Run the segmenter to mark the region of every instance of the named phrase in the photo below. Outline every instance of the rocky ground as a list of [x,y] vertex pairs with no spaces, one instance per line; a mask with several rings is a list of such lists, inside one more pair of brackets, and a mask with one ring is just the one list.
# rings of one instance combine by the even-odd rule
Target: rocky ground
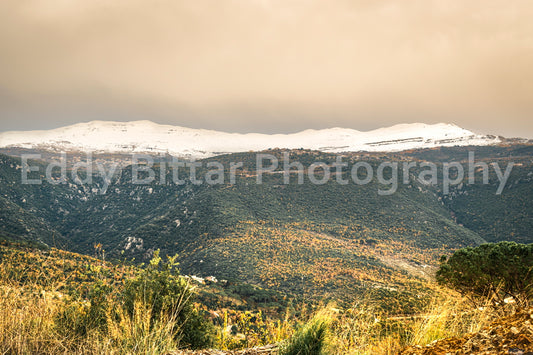
[[401,352],[401,355],[461,355],[465,354],[490,355],[504,354],[507,355],[533,355],[533,308],[528,310],[519,312],[511,316],[505,317],[494,322],[489,326],[476,333],[465,334],[464,337],[443,339],[432,343],[424,347],[418,346],[410,347]]
[[[533,308],[518,312],[516,314],[496,320],[489,326],[476,333],[470,333],[463,336],[444,339],[434,342],[426,346],[412,346],[403,350],[399,355],[521,355],[533,355]],[[207,350],[196,351],[186,350],[178,351],[167,355],[276,355],[278,351],[276,344],[260,347],[235,351]]]
[[195,351],[187,350],[183,350],[175,352],[168,355],[275,355],[278,353],[277,350],[278,349],[276,345],[268,345],[265,346],[247,349],[235,351],[207,350],[201,350]]

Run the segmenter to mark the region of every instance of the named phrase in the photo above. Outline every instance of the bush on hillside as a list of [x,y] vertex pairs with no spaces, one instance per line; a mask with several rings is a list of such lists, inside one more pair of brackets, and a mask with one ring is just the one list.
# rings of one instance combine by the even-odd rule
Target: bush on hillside
[[[156,250],[153,258],[146,267],[138,271],[136,276],[125,280],[123,286],[111,285],[105,280],[97,279],[89,287],[85,296],[77,301],[66,300],[65,308],[57,317],[57,329],[65,337],[86,337],[92,334],[108,335],[120,341],[129,340],[129,344],[120,344],[126,347],[137,347],[134,341],[146,342],[151,336],[155,342],[168,346],[175,344],[181,347],[202,348],[212,346],[214,339],[214,325],[204,318],[196,308],[194,304],[195,291],[185,278],[181,277],[177,269],[176,257],[168,258],[168,262],[163,262]],[[139,336],[126,339],[123,329],[130,329]]]
[[204,348],[213,344],[213,325],[204,319],[193,304],[195,294],[193,288],[184,277],[180,277],[177,268],[176,256],[168,258],[167,262],[162,263],[157,250],[148,266],[142,270],[137,277],[126,281],[123,297],[126,312],[133,317],[136,303],[141,303],[149,308],[152,325],[162,318],[176,322],[175,337],[181,344],[193,348]]
[[331,324],[331,317],[327,314],[318,314],[295,333],[281,348],[279,354],[282,355],[317,355],[326,354],[325,350],[329,334],[329,328]]
[[458,250],[449,258],[443,257],[436,277],[439,284],[449,286],[474,300],[484,297],[492,297],[496,305],[503,305],[506,298],[512,298],[520,306],[526,306],[533,298],[533,244],[519,244],[512,242],[495,243],[484,244],[477,247],[469,247]]

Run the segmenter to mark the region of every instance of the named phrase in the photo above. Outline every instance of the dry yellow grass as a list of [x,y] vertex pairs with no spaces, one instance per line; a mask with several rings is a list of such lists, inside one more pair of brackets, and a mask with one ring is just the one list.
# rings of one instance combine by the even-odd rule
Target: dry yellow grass
[[[107,322],[108,330],[104,332],[95,331],[85,335],[67,334],[59,330],[59,326],[69,329],[70,324],[58,324],[65,305],[61,294],[52,292],[34,291],[39,288],[28,286],[21,287],[2,285],[0,289],[0,354],[123,354],[160,354],[177,349],[177,344],[172,335],[175,324],[171,319],[159,322],[150,328],[150,310],[139,303],[135,305],[135,313],[133,317],[126,316],[118,307],[118,313],[109,316]],[[85,305],[80,304],[80,313]]]
[[61,338],[55,330],[54,319],[59,310],[60,302],[52,295],[45,293],[35,294],[30,288],[5,286],[0,287],[0,354],[34,354],[57,353],[68,353],[68,348],[66,340]]
[[134,309],[134,313],[133,318],[123,313],[120,307],[118,314],[109,314],[107,323],[109,340],[121,354],[135,353],[136,354],[156,354],[167,353],[178,348],[178,344],[174,338],[176,323],[173,319],[166,319],[162,316],[155,324],[151,324],[151,309],[140,302],[135,302]]
[[[110,307],[105,322],[105,329],[92,330],[82,335],[70,330],[78,319],[83,319],[89,306],[88,302],[71,300],[65,302],[66,296],[56,291],[60,285],[20,284],[20,280],[11,280],[5,264],[0,264],[0,354],[165,354],[178,348],[179,342],[174,338],[176,322],[171,318],[161,315],[155,324],[150,324],[151,308],[139,302],[135,303],[133,315],[127,314],[120,304]],[[328,354],[396,354],[406,345],[425,345],[435,340],[478,331],[502,314],[489,307],[491,299],[486,301],[487,306],[473,309],[471,304],[455,293],[443,289],[422,314],[414,317],[392,317],[381,314],[363,300],[346,311],[337,310],[334,306],[324,307],[332,321],[332,331],[328,343]],[[262,331],[249,337],[247,346],[263,345],[267,342],[282,342],[292,334],[298,320],[292,319],[287,312],[284,321],[266,320]],[[226,313],[225,322],[218,332],[219,349],[230,349],[236,347],[238,339],[231,336],[228,330],[228,318]],[[67,306],[74,310],[74,317],[62,317]],[[238,329],[252,328],[244,317]]]
[[411,345],[425,345],[435,340],[456,336],[471,332],[475,332],[487,325],[498,316],[502,314],[491,307],[491,300],[488,299],[483,302],[483,306],[477,308],[473,308],[472,304],[467,300],[455,294],[449,294],[444,299],[440,298],[436,298],[429,306],[427,310],[427,314],[417,318],[413,326],[413,334],[410,340]]
[[495,319],[509,312],[509,308],[497,310],[489,306],[492,302],[487,299],[484,307],[474,308],[470,302],[457,294],[442,290],[440,296],[435,298],[428,306],[423,314],[411,317],[386,317],[362,303],[356,305],[339,316],[334,326],[334,354],[385,354],[396,354],[407,345],[426,345],[436,340],[478,331]]

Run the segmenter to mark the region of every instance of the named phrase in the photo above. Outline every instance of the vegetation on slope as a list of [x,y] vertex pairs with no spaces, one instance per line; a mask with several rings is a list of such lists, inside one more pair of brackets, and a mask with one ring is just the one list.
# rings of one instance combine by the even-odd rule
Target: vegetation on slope
[[[184,346],[205,346],[214,340],[213,346],[220,349],[231,349],[277,343],[280,348],[289,353],[305,348],[324,351],[329,354],[395,354],[407,345],[425,345],[439,339],[462,336],[465,332],[478,332],[496,318],[511,311],[515,304],[508,304],[497,309],[490,307],[492,299],[485,299],[483,308],[473,308],[469,300],[444,289],[440,289],[433,300],[419,312],[410,316],[394,315],[377,306],[372,297],[358,296],[346,307],[295,304],[293,308],[267,316],[263,312],[240,311],[229,308],[210,309],[200,303],[193,302],[192,284],[174,273],[176,259],[165,263],[156,256],[144,270],[122,264],[112,264],[95,258],[57,250],[40,250],[11,244],[0,246],[0,320],[0,347],[2,351],[15,354],[30,353],[60,354],[65,352],[74,353],[114,354],[140,353],[166,354]],[[208,285],[199,285],[203,292],[214,290]],[[184,314],[188,314],[187,321],[197,319],[184,327]],[[96,253],[102,258],[102,251],[97,248]],[[220,317],[213,317],[213,313],[219,313]],[[211,320],[206,324],[208,314]]]
[[[214,276],[223,282],[199,289],[196,307],[197,312],[217,312],[212,321],[218,328],[213,334],[220,348],[235,348],[282,341],[293,332],[298,322],[309,317],[319,300],[339,300],[339,322],[332,322],[339,348],[354,349],[371,353],[376,349],[397,349],[407,344],[459,333],[452,332],[431,334],[428,318],[403,318],[423,313],[430,299],[441,292],[429,280],[439,255],[467,246],[476,246],[488,240],[512,239],[527,241],[531,230],[531,164],[522,159],[510,179],[511,187],[499,196],[494,195],[495,185],[466,185],[453,187],[450,196],[443,196],[439,188],[423,185],[412,176],[408,184],[400,184],[397,193],[390,196],[377,196],[379,184],[375,179],[368,186],[329,184],[318,186],[309,183],[284,185],[281,173],[266,175],[262,185],[257,185],[253,176],[254,154],[244,153],[216,158],[223,162],[242,160],[246,163],[234,185],[163,185],[156,183],[144,186],[128,183],[131,168],[120,170],[105,195],[98,194],[99,181],[93,188],[76,185],[72,180],[65,184],[21,185],[19,160],[3,156],[0,168],[0,238],[35,243],[43,247],[55,245],[90,254],[95,253],[94,244],[104,244],[96,250],[100,259],[135,258],[137,262],[150,260],[158,248],[163,258],[179,251],[182,272],[203,276]],[[59,297],[43,308],[57,315],[66,314],[62,299],[74,300],[85,316],[75,317],[76,322],[91,319],[108,325],[96,332],[118,331],[117,324],[124,329],[149,329],[156,326],[152,308],[140,306],[134,302],[114,315],[110,324],[107,312],[105,317],[86,317],[91,312],[89,299],[118,290],[134,277],[133,269],[87,259],[77,254],[63,254],[50,264],[49,251],[27,253],[3,250],[12,260],[4,273],[5,284],[13,288],[17,298],[30,289],[58,292]],[[305,165],[318,161],[332,161],[333,155],[306,151],[296,151]],[[176,347],[181,339],[167,321],[156,324],[172,339],[168,347]],[[372,165],[391,159],[406,159],[406,154],[365,156]],[[56,265],[68,278],[44,277],[49,264]],[[469,311],[452,306],[446,325],[465,320],[455,314]],[[437,153],[459,158],[466,153],[463,147]],[[356,324],[366,330],[369,338],[355,340]],[[27,255],[35,256],[35,268],[14,267],[28,262]],[[95,334],[92,326],[77,334],[86,340]],[[144,328],[131,323],[136,314],[142,316]],[[506,150],[482,151],[488,159]],[[415,335],[424,324],[428,327],[427,337]],[[50,333],[60,337],[56,323],[50,322]],[[295,322],[280,326],[288,313]],[[364,306],[352,307],[353,301],[363,299]],[[297,312],[303,302],[310,312]],[[27,314],[28,328],[32,328],[31,314]],[[86,346],[74,340],[71,347]],[[351,163],[361,158],[351,154]],[[36,301],[32,296],[21,303]],[[269,151],[280,156],[284,151]]]
[[511,242],[502,242],[495,244],[484,244],[475,248],[470,247],[458,250],[447,260],[444,256],[440,267],[435,277],[439,283],[452,287],[462,293],[475,299],[490,297],[499,306],[511,300],[524,308],[533,298],[533,244],[524,245]]

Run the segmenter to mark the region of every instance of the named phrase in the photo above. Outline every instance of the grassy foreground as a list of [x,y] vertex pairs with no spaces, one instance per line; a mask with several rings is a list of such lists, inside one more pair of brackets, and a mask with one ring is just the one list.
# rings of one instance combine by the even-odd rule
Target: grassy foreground
[[158,307],[159,294],[172,294],[164,287],[156,294],[144,290],[127,299],[124,295],[139,285],[153,289],[157,283],[140,283],[138,271],[131,268],[111,266],[96,259],[72,254],[70,259],[64,258],[62,266],[57,264],[59,259],[48,259],[38,252],[10,253],[3,248],[0,266],[0,354],[168,354],[179,349],[194,347],[208,347],[226,350],[277,343],[281,354],[396,354],[408,345],[425,345],[436,340],[478,331],[502,314],[486,306],[473,310],[470,304],[456,294],[442,289],[421,314],[410,316],[396,316],[384,313],[363,298],[356,301],[349,309],[340,309],[332,305],[317,307],[299,313],[298,318],[288,311],[276,317],[233,310],[211,310],[223,315],[218,319],[207,320],[205,315],[209,314],[201,304],[191,302],[195,292],[181,276],[166,282],[176,282],[180,302],[161,303]]

